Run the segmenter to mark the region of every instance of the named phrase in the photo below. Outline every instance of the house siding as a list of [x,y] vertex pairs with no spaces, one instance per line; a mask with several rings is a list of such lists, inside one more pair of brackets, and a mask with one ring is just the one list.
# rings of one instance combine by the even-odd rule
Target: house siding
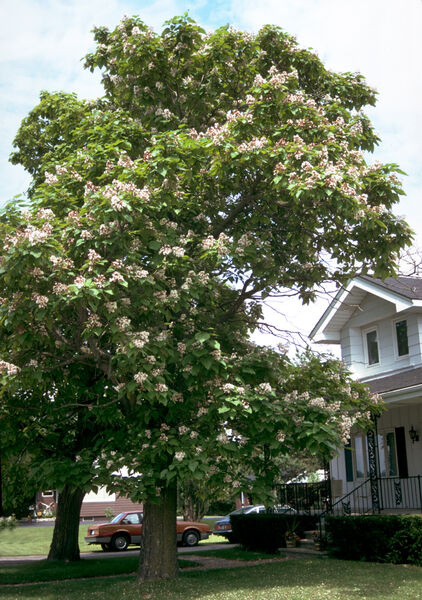
[[97,502],[93,501],[87,502],[83,502],[81,509],[80,516],[82,520],[86,520],[105,519],[105,510],[108,508],[112,510],[115,515],[127,511],[142,511],[144,506],[140,503],[133,503],[130,499],[123,497],[117,495],[114,501],[101,501]]
[[[390,407],[386,410],[378,420],[377,425],[377,433],[381,435],[394,430],[398,427],[404,427],[405,433],[406,452],[409,476],[422,475],[422,436],[418,442],[412,443],[408,434],[409,429],[413,425],[420,435],[421,434],[422,414],[422,395],[418,402],[404,406]],[[333,480],[343,480],[342,493],[344,495],[352,491],[361,480],[357,480],[354,476],[354,481],[347,483],[345,457],[344,448],[342,448],[334,459],[330,462],[330,475]],[[362,432],[352,431],[352,438],[357,435],[363,435]]]
[[[375,297],[367,295],[362,303],[361,310],[355,313],[341,332],[341,344],[342,358],[351,369],[354,376],[361,379],[372,378],[385,373],[420,365],[422,364],[421,347],[422,315],[411,313],[398,314],[394,312],[394,305],[388,302]],[[409,355],[398,357],[397,352],[395,335],[395,323],[399,320],[407,320]],[[379,363],[368,366],[365,345],[365,334],[372,329],[376,329],[378,334]]]

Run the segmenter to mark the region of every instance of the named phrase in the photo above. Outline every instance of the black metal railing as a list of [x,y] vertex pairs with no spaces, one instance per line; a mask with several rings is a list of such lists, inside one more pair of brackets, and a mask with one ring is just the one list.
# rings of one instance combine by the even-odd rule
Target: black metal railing
[[279,484],[277,487],[277,495],[279,503],[283,506],[289,506],[299,513],[306,514],[318,514],[328,509],[330,505],[331,492],[329,479],[320,482],[310,483],[297,483]]
[[359,485],[336,501],[331,504],[330,510],[325,511],[325,514],[347,515],[358,514],[365,514],[372,513],[373,509],[371,493],[371,481],[369,477]]
[[280,504],[289,506],[299,513],[306,514],[316,514],[323,517],[327,514],[346,515],[357,515],[387,512],[422,512],[422,476],[418,475],[405,478],[395,477],[385,477],[369,478],[363,481],[352,490],[334,502],[331,499],[330,480],[314,483],[295,483],[277,485],[277,496]]
[[380,509],[386,511],[418,511],[422,512],[422,476],[418,475],[405,478],[393,477],[382,477],[378,478],[380,505]]

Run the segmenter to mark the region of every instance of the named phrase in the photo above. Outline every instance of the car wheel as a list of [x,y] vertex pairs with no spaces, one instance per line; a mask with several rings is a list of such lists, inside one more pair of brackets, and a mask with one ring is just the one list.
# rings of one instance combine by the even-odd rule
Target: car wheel
[[183,538],[183,545],[191,547],[197,545],[199,541],[200,537],[197,531],[193,530],[189,530],[184,533]]
[[103,551],[111,551],[112,548],[111,547],[110,543],[101,543],[101,547]]
[[123,551],[127,549],[129,544],[129,539],[127,535],[123,534],[117,534],[115,535],[114,535],[111,541],[111,548],[116,551]]
[[226,536],[227,541],[231,544],[235,543],[235,537],[231,534],[227,535]]

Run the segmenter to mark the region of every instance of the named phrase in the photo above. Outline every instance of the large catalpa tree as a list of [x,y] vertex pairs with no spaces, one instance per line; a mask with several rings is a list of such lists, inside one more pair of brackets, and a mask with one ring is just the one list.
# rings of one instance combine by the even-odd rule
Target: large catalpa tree
[[[270,457],[300,449],[328,457],[355,421],[366,422],[368,410],[377,404],[360,385],[350,382],[342,364],[306,356],[296,362],[279,353],[252,345],[246,339],[261,321],[260,301],[281,289],[295,290],[305,302],[312,300],[315,286],[329,280],[341,283],[356,272],[387,276],[394,271],[396,254],[410,239],[409,227],[393,215],[391,208],[402,193],[394,165],[366,164],[362,151],[372,149],[378,140],[361,108],[375,102],[375,95],[359,75],[329,73],[312,52],[300,49],[292,38],[276,27],[265,27],[255,36],[224,27],[208,35],[187,17],[171,20],[160,35],[154,34],[137,18],[124,19],[113,32],[96,28],[97,51],[86,58],[88,68],[102,68],[106,96],[95,102],[78,101],[73,95],[45,93],[20,128],[12,161],[23,164],[33,176],[27,210],[11,204],[1,218],[2,262],[0,267],[2,382],[9,395],[59,377],[62,370],[81,368],[115,394],[114,402],[130,426],[110,432],[110,453],[104,449],[96,463],[113,469],[121,460],[137,474],[137,492],[146,502],[140,578],[173,577],[177,574],[175,536],[176,481],[197,478],[235,487],[250,484],[262,492],[274,478]],[[101,394],[83,403],[93,414],[111,401]],[[237,478],[236,464],[249,461],[255,480]]]

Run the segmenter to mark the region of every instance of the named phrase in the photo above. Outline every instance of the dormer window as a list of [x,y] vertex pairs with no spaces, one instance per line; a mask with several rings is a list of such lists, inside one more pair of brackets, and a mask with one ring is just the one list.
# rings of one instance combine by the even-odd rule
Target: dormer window
[[407,329],[407,320],[403,320],[395,322],[396,339],[397,349],[397,353],[399,357],[404,356],[409,354],[408,334]]
[[379,356],[378,339],[377,330],[375,329],[366,332],[366,345],[368,364],[373,365],[379,363]]

